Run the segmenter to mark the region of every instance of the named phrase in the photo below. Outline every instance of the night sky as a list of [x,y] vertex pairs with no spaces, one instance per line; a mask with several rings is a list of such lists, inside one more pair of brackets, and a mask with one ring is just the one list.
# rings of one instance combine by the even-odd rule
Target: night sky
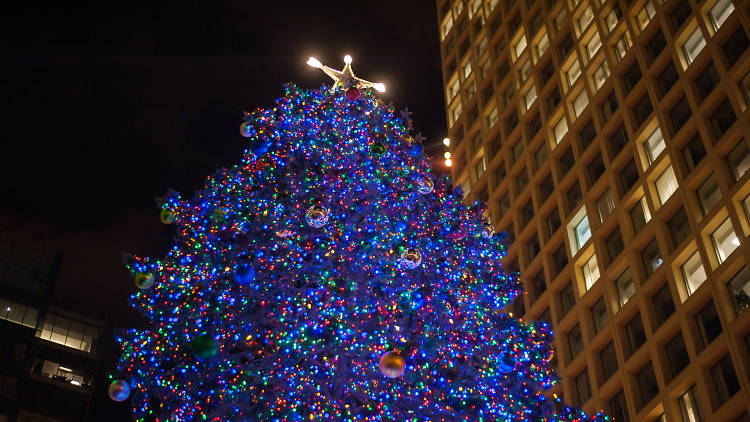
[[[50,6],[29,2],[25,9],[5,9],[0,17],[0,91],[3,99],[0,120],[2,137],[0,199],[0,223],[63,251],[63,263],[53,297],[54,304],[99,318],[118,328],[140,324],[139,316],[128,306],[128,296],[136,289],[121,263],[123,251],[161,256],[168,250],[174,227],[160,224],[154,198],[173,188],[189,197],[215,169],[237,163],[246,144],[238,130],[243,110],[267,107],[282,93],[282,84],[291,81],[305,88],[317,88],[331,79],[304,64],[311,54],[333,68],[342,68],[344,54],[352,54],[354,72],[364,79],[387,84],[383,100],[413,111],[416,131],[421,131],[433,156],[442,155],[441,147],[432,149],[446,134],[435,1],[427,0],[358,2],[302,1],[209,1],[185,0],[151,4],[98,2],[85,6],[63,1]],[[103,417],[118,409],[98,393],[92,416]]]

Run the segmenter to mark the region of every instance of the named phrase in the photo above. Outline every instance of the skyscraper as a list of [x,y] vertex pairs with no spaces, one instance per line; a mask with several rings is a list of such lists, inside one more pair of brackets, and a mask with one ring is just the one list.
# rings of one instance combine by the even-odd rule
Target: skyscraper
[[507,269],[519,271],[528,292],[513,305],[513,312],[529,319],[546,319],[554,325],[560,383],[556,392],[589,410],[603,408],[618,421],[750,421],[750,268],[750,109],[750,6],[735,0],[437,0],[453,181],[463,185],[467,201],[486,200],[491,223],[508,237]]

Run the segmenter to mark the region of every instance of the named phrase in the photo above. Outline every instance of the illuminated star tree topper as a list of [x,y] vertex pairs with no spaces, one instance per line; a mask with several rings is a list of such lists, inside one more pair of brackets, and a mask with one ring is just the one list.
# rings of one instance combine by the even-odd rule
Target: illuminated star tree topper
[[345,65],[340,71],[324,65],[314,57],[310,57],[307,62],[309,66],[321,69],[323,72],[334,80],[332,91],[339,87],[345,86],[348,81],[352,80],[356,81],[360,89],[373,88],[380,92],[385,92],[385,85],[382,83],[375,83],[360,78],[354,75],[351,65],[352,59],[350,55],[346,55],[344,58]]

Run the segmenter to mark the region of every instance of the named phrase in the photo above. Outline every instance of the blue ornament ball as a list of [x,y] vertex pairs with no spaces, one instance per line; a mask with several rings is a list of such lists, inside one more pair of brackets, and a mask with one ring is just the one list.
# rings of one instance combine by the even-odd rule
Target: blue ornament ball
[[240,284],[248,284],[254,281],[255,277],[255,270],[250,264],[246,263],[239,266],[235,271],[234,277],[236,281]]
[[122,380],[114,380],[110,385],[108,389],[108,393],[111,399],[115,401],[120,402],[125,400],[129,397],[130,391],[130,385],[126,381]]
[[498,368],[501,372],[505,373],[509,373],[514,371],[516,362],[512,355],[505,355],[498,361]]
[[266,141],[257,141],[251,145],[250,150],[256,155],[262,155],[266,153],[270,147],[270,143]]

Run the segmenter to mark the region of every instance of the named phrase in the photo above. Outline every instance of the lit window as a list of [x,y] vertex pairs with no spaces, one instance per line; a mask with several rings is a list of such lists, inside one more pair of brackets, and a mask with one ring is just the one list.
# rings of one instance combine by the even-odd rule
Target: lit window
[[579,117],[589,103],[587,95],[585,90],[582,90],[576,98],[573,104],[576,117]]
[[460,101],[455,105],[457,106],[453,109],[452,118],[453,122],[455,123],[459,118],[462,112],[462,106]]
[[558,32],[562,27],[567,17],[567,10],[566,8],[562,8],[560,12],[558,14],[555,19],[555,27]]
[[524,36],[523,34],[514,47],[515,55],[516,53],[516,58],[520,57],[524,50],[526,49],[527,45],[527,41],[525,35]]
[[480,8],[482,3],[482,0],[474,0],[474,1],[471,6],[470,11],[470,15],[469,13],[470,18],[477,14],[477,12]]
[[699,28],[695,28],[691,35],[687,39],[683,45],[683,50],[686,62],[689,66],[694,60],[706,44],[706,42]]
[[32,328],[36,328],[38,319],[38,309],[2,298],[0,298],[0,320],[5,320],[17,324]]
[[588,58],[592,59],[599,50],[602,44],[600,38],[599,34],[596,30],[593,37],[586,46],[587,50]]
[[608,66],[606,60],[595,70],[593,77],[595,86],[598,91],[601,87],[606,81],[609,76],[609,71]]
[[600,216],[600,222],[604,222],[612,213],[614,209],[614,203],[613,198],[611,194],[610,189],[607,189],[602,196],[598,199],[597,204]]
[[738,181],[750,167],[750,152],[747,147],[746,143],[743,140],[738,143],[726,157],[726,161],[730,168],[734,177],[734,181]]
[[486,36],[484,36],[480,42],[477,48],[478,57],[479,56],[481,56],[486,49],[488,45],[488,40]]
[[631,279],[629,269],[626,269],[617,279],[615,283],[617,289],[620,307],[623,307],[635,293],[635,288]]
[[492,62],[488,59],[482,64],[481,71],[481,77],[484,78],[488,75],[491,68]]
[[494,9],[497,5],[499,2],[499,0],[490,0],[489,5],[489,10],[490,12],[494,10]]
[[580,65],[578,59],[576,58],[566,73],[567,77],[567,80],[569,87],[572,87],[576,80],[580,77],[581,73]]
[[734,10],[734,6],[731,0],[718,0],[714,6],[710,9],[709,14],[712,25],[714,30],[718,30],[719,27],[725,22],[728,17]]
[[713,207],[721,201],[721,194],[717,183],[712,174],[698,187],[697,194],[704,216],[708,214]]
[[449,13],[444,20],[442,26],[442,38],[445,39],[445,38],[453,27],[453,19],[451,14]]
[[564,117],[564,115],[556,125],[555,124],[554,130],[555,140],[557,144],[559,144],[564,136],[566,134],[568,130],[567,123]]
[[719,263],[723,263],[730,254],[738,247],[740,243],[733,229],[732,224],[729,218],[726,218],[718,228],[711,234],[711,238]]
[[472,81],[468,86],[466,90],[467,90],[467,98],[471,98],[476,92],[477,91],[476,82],[474,81]]
[[678,187],[673,168],[671,164],[661,173],[661,175],[656,179],[655,183],[657,192],[662,205],[668,200],[677,189]]
[[455,9],[455,13],[457,17],[460,16],[461,12],[463,11],[464,5],[462,0],[456,2]]
[[545,53],[549,46],[550,45],[548,35],[545,33],[537,45],[537,53],[540,58],[544,53]]
[[574,230],[576,243],[578,251],[582,247],[591,236],[591,232],[587,216],[585,214],[582,219],[576,224]]
[[488,116],[487,121],[488,119],[488,127],[493,127],[495,123],[499,120],[497,109],[498,108],[494,107],[493,108]]
[[645,29],[654,17],[655,13],[655,9],[653,3],[649,0],[640,11],[636,17],[638,25],[641,31]]
[[472,68],[471,63],[469,60],[464,66],[464,79],[467,79],[471,73],[472,72]]
[[683,422],[701,422],[700,413],[698,409],[696,399],[695,400],[694,387],[696,386],[693,386],[679,398],[679,400],[682,416]]
[[101,336],[101,329],[97,327],[72,320],[49,312],[46,316],[42,329],[36,333],[39,338],[87,352],[92,352],[93,343]]
[[627,31],[618,39],[614,47],[614,48],[618,61],[622,61],[626,54],[630,46],[630,44]]
[[659,127],[657,127],[646,140],[644,143],[644,147],[649,165],[653,163],[665,149],[664,139]]
[[750,307],[750,273],[747,266],[743,266],[741,270],[737,272],[727,284],[728,293],[735,307],[736,315],[740,315],[744,310]]
[[524,95],[526,107],[527,111],[528,110],[537,98],[537,95],[536,91],[535,86],[532,85],[528,92]]
[[582,270],[584,278],[586,290],[589,290],[593,285],[599,278],[600,274],[596,257],[596,255],[592,255],[592,257],[583,265]]
[[458,94],[460,87],[459,81],[456,79],[450,87],[449,90],[449,102],[451,102]]
[[611,32],[616,26],[619,22],[619,10],[616,6],[607,14],[606,19],[606,23],[607,29]]
[[520,72],[520,76],[521,82],[523,82],[527,79],[531,72],[531,67],[530,60],[527,59],[522,66]]
[[483,155],[482,157],[479,161],[476,166],[476,174],[478,180],[482,175],[483,175],[486,170],[486,163],[485,158]]
[[582,33],[591,22],[593,20],[594,16],[593,12],[590,6],[586,8],[578,19],[578,23],[580,32]]
[[686,289],[689,295],[696,291],[701,284],[706,280],[706,275],[699,253],[696,251],[691,255],[681,267],[682,273],[685,283]]

